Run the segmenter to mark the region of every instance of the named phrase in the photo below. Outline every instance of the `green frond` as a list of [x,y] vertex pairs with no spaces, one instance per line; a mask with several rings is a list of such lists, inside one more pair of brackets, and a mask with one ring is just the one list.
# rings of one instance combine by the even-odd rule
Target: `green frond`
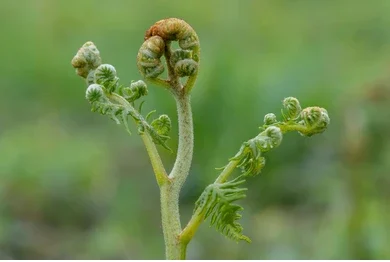
[[117,75],[115,67],[109,64],[100,64],[96,69],[94,75],[94,81],[95,83],[103,85],[109,93],[111,93],[115,91],[118,86],[119,79]]
[[143,129],[141,130],[145,130],[146,129],[152,138],[154,143],[162,146],[166,149],[171,152],[173,152],[171,148],[168,147],[167,142],[170,138],[169,136],[160,134],[150,125],[145,121],[144,123],[143,121]]
[[275,114],[271,113],[269,113],[265,115],[264,118],[264,125],[271,125],[277,123],[277,119]]
[[250,175],[254,176],[260,173],[266,162],[262,154],[280,145],[282,138],[282,134],[280,128],[273,126],[269,126],[262,132],[257,136],[243,143],[239,151],[233,158],[229,159],[231,161],[239,161],[238,167],[242,169],[244,175]]
[[131,103],[137,100],[143,96],[145,96],[149,93],[148,92],[147,86],[145,82],[141,80],[137,80],[139,81],[133,82],[131,83],[130,87],[126,87],[120,86],[118,89],[118,93],[122,96],[130,103]]
[[92,84],[88,86],[86,93],[86,99],[91,103],[98,101],[102,99],[104,95],[103,87],[100,85],[96,84]]
[[169,132],[171,129],[171,122],[170,118],[166,115],[160,115],[159,118],[156,119],[152,121],[151,126],[155,129],[158,134],[166,136]]
[[[91,103],[92,106],[91,111],[98,112],[103,115],[107,115],[118,124],[123,124],[128,133],[131,134],[128,123],[128,116],[131,116],[135,121],[138,126],[139,133],[143,133],[146,129],[152,138],[154,143],[162,146],[172,152],[172,150],[167,145],[167,141],[171,138],[167,135],[171,128],[171,123],[169,117],[166,115],[162,115],[150,124],[145,120],[139,112],[129,105],[128,107],[118,103],[119,102],[109,99],[108,96],[112,97],[104,86],[97,84],[92,84],[87,88],[86,95],[87,100]],[[147,115],[147,119],[151,114],[153,111]]]
[[245,193],[247,189],[245,188],[240,188],[238,187],[246,181],[240,177],[237,178],[231,181],[219,184],[220,183],[215,183],[208,186],[197,201],[195,205],[195,212],[204,213],[206,219],[210,217],[210,226],[215,226],[216,230],[231,239],[237,241],[242,240],[250,242],[250,239],[246,236],[242,234],[243,228],[238,221],[242,216],[239,212],[243,210],[243,208],[233,202],[237,201],[246,197]]
[[110,81],[116,80],[115,79],[117,75],[116,70],[113,65],[107,64],[100,64],[95,71],[95,82],[99,84],[102,84],[106,82],[112,82]]
[[283,118],[286,120],[291,120],[296,119],[299,115],[302,109],[301,108],[300,102],[294,97],[288,97],[283,100],[283,105],[284,109],[282,111]]
[[302,109],[301,116],[302,120],[298,123],[306,127],[306,132],[299,132],[303,135],[310,136],[321,133],[325,131],[330,122],[330,119],[327,110],[323,108],[317,107],[308,107],[303,110]]

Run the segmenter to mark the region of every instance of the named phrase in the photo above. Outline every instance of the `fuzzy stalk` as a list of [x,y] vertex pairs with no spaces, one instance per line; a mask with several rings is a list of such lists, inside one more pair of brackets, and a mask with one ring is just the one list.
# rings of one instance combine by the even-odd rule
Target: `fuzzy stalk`
[[169,176],[170,182],[165,184],[160,187],[161,193],[161,203],[162,223],[164,235],[167,259],[185,259],[186,251],[186,245],[183,244],[180,238],[181,229],[179,207],[179,199],[180,191],[189,173],[191,165],[193,153],[193,139],[194,141],[192,115],[189,95],[182,93],[182,95],[175,95],[178,113],[179,137],[177,156],[174,166]]
[[[151,137],[147,131],[143,132],[145,133],[140,134],[145,146],[151,162],[153,170],[155,174],[157,183],[160,187],[168,181],[169,181],[169,179],[163,164],[161,158],[153,141]],[[120,104],[126,108],[130,111],[135,112],[135,110],[133,106],[127,101],[122,97],[114,93],[110,94],[107,94],[108,98]]]

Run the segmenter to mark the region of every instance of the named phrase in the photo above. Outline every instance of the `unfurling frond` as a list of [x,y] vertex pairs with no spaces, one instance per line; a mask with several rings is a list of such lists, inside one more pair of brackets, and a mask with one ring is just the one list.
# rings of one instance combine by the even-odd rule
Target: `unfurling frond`
[[195,211],[204,214],[206,220],[210,216],[210,225],[215,227],[222,234],[231,239],[236,241],[243,240],[249,242],[251,242],[249,238],[242,234],[243,226],[237,221],[242,217],[239,212],[243,210],[243,208],[233,202],[237,201],[246,197],[245,192],[247,188],[240,188],[238,187],[246,181],[239,177],[231,181],[223,183],[215,183],[208,186],[200,196],[195,205]]
[[325,131],[330,122],[330,119],[327,110],[323,108],[317,107],[309,107],[302,110],[301,115],[302,121],[298,122],[301,124],[305,126],[307,130],[306,132],[299,132],[303,135],[310,136],[321,133]]
[[271,125],[277,122],[277,120],[276,115],[272,113],[269,113],[265,115],[264,118],[264,124],[267,125]]
[[96,69],[101,63],[101,59],[100,54],[93,42],[86,42],[78,51],[76,55],[74,57],[71,62],[73,67],[76,69],[76,73],[80,76],[84,78],[88,77],[88,73],[92,70]]
[[302,110],[299,102],[298,99],[297,99],[293,97],[288,97],[283,100],[283,106],[284,108],[282,112],[285,119],[286,120],[292,120],[297,118]]
[[[130,135],[131,133],[128,124],[128,116],[132,117],[137,125],[139,133],[148,132],[155,144],[158,144],[171,151],[167,145],[167,141],[170,137],[168,135],[171,125],[169,117],[164,114],[150,124],[142,117],[141,113],[134,108],[134,103],[139,99],[149,93],[145,82],[141,80],[133,82],[127,87],[118,84],[119,80],[115,67],[109,64],[101,64],[101,60],[100,53],[96,47],[92,42],[86,42],[73,59],[72,64],[78,74],[84,78],[86,78],[86,82],[88,87],[86,91],[86,98],[91,104],[93,112],[98,112],[111,118],[118,124],[123,124]],[[143,101],[139,107],[141,108]],[[151,49],[155,48],[152,45]]]
[[265,165],[265,159],[262,154],[280,145],[283,137],[280,128],[274,126],[270,126],[265,130],[255,137],[243,143],[239,151],[230,161],[239,161],[237,167],[241,168],[244,174],[253,176],[259,174]]
[[100,92],[99,88],[95,88],[98,84],[92,84],[87,90],[87,98],[90,102],[92,106],[91,111],[95,112],[99,112],[100,114],[109,116],[112,119],[118,124],[122,124],[125,126],[127,133],[132,134],[128,126],[128,119],[127,119],[130,114],[129,110],[123,106],[112,102],[105,96],[103,92]]
[[130,87],[120,87],[118,91],[118,93],[122,96],[129,102],[133,102],[137,100],[143,96],[145,96],[149,93],[148,92],[147,86],[145,82],[141,80],[137,80],[139,81],[133,82],[130,85]]
[[159,118],[156,119],[152,121],[151,126],[155,129],[158,134],[166,136],[169,132],[171,129],[171,122],[170,118],[166,115],[160,115]]

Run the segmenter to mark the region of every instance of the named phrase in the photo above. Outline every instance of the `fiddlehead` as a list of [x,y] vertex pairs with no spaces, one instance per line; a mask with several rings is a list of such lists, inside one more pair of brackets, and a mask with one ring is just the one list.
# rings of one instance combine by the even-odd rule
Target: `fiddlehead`
[[168,134],[171,129],[171,122],[170,118],[166,115],[160,115],[159,118],[156,119],[152,121],[151,125],[156,131],[159,135],[163,135],[164,136],[168,135]]
[[141,98],[143,96],[147,96],[148,92],[147,86],[145,82],[141,80],[137,80],[139,81],[133,82],[131,83],[129,87],[126,87],[122,86],[118,88],[118,94],[125,98],[128,102],[132,103],[137,100]]
[[[200,49],[198,36],[191,26],[181,19],[173,18],[168,18],[157,22],[146,31],[144,41],[138,53],[137,59],[137,63],[139,70],[144,77],[151,80],[158,79],[159,83],[164,83],[168,82],[172,83],[176,82],[176,78],[188,77],[187,81],[183,87],[175,88],[180,90],[184,88],[184,90],[190,91],[195,81],[197,74],[199,65]],[[165,80],[158,78],[164,72],[164,66],[161,60],[162,55],[165,55],[169,78]],[[170,41],[178,41],[180,49],[173,51],[170,50]]]
[[164,41],[160,36],[155,36],[150,38],[142,44],[137,56],[137,64],[141,74],[145,76],[145,78],[155,78],[164,72],[164,67],[161,61],[161,57],[164,53],[165,45]]
[[[223,171],[214,183],[208,186],[199,198],[195,206],[193,217],[203,216],[206,220],[212,213],[211,225],[216,225],[218,231],[235,240],[244,240],[248,242],[249,238],[241,234],[242,228],[238,222],[240,216],[237,212],[244,208],[236,205],[231,206],[233,201],[246,197],[244,193],[246,189],[236,187],[244,182],[243,178],[259,174],[265,166],[266,163],[265,154],[281,144],[283,137],[283,133],[291,131],[296,131],[305,136],[311,136],[315,134],[322,133],[327,127],[330,121],[329,117],[325,109],[317,107],[309,107],[302,110],[298,100],[292,96],[283,100],[282,121],[278,121],[276,115],[272,113],[266,114],[264,118],[264,125],[260,127],[261,131],[257,136],[243,143],[240,149],[236,155],[229,159],[229,164],[223,168]],[[241,175],[230,181],[227,180],[235,168],[241,169]],[[192,226],[196,226],[199,224],[190,222],[188,227],[182,232],[193,232]],[[228,232],[220,229],[229,229]],[[226,191],[221,189],[229,189]]]
[[[165,41],[178,41],[181,48],[185,50],[194,50],[198,51],[199,47],[199,40],[197,35],[192,27],[187,23],[183,20],[175,18],[167,18],[169,19],[164,19],[157,22],[145,32],[145,40],[147,40],[151,37],[155,36],[159,36]],[[199,54],[195,52],[194,57],[194,61],[199,61]]]
[[244,175],[256,175],[260,173],[266,162],[263,155],[267,152],[281,144],[283,136],[280,128],[274,126],[270,126],[258,135],[255,137],[243,143],[238,153],[234,157],[229,159],[229,161],[238,161],[237,167],[241,168]]
[[78,51],[74,58],[72,60],[72,66],[76,69],[76,73],[80,76],[84,78],[88,77],[88,73],[92,70],[96,69],[101,63],[102,62],[99,51],[94,44],[95,43],[90,42],[86,42]]
[[293,97],[288,97],[283,100],[283,105],[282,114],[284,119],[287,120],[293,120],[297,118],[302,110],[299,102],[298,99],[297,99]]
[[[170,121],[168,116],[164,115],[150,124],[144,119],[139,110],[134,109],[134,103],[142,97],[148,94],[147,85],[141,80],[131,83],[130,86],[124,86],[119,84],[119,79],[115,67],[109,64],[101,64],[101,60],[100,53],[96,47],[92,42],[87,42],[80,49],[72,60],[72,64],[76,69],[77,74],[85,78],[88,87],[86,91],[86,98],[91,104],[91,110],[110,117],[118,124],[123,124],[128,132],[131,133],[128,124],[128,116],[132,117],[138,127],[138,133],[148,132],[155,144],[158,144],[169,150],[170,150],[166,143],[169,138],[168,133],[170,129]],[[159,121],[164,122],[158,126]]]
[[317,107],[310,107],[303,109],[300,115],[300,116],[302,120],[298,123],[300,124],[304,126],[305,126],[306,130],[301,131],[302,136],[303,135],[310,136],[321,133],[325,131],[330,122],[330,118],[329,118],[327,110],[323,108]]

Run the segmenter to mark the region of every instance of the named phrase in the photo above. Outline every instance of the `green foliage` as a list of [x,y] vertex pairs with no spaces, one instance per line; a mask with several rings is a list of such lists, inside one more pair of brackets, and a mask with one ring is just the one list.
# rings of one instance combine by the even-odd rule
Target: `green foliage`
[[284,110],[282,110],[282,113],[283,117],[286,121],[291,120],[293,120],[297,118],[301,112],[301,110],[302,110],[299,102],[298,99],[297,99],[293,97],[289,97],[283,100],[283,104]]
[[[128,116],[132,117],[138,127],[138,132],[141,134],[146,131],[149,133],[155,143],[160,145],[171,152],[171,150],[166,143],[169,138],[168,134],[171,126],[170,120],[168,116],[164,115],[150,124],[143,118],[140,112],[143,103],[141,103],[138,111],[134,107],[134,102],[144,96],[148,94],[147,85],[141,80],[131,83],[129,87],[119,85],[119,79],[115,67],[109,64],[100,64],[95,68],[90,61],[97,61],[101,62],[100,53],[96,47],[92,42],[87,42],[78,52],[72,61],[72,65],[78,70],[82,65],[83,71],[88,70],[86,77],[86,81],[88,85],[86,92],[86,98],[91,104],[91,112],[98,112],[103,115],[107,115],[118,124],[123,124],[128,133],[131,134],[128,123]],[[78,61],[88,61],[83,63]]]
[[145,82],[141,80],[139,80],[131,83],[129,87],[120,86],[118,92],[119,95],[124,97],[128,102],[132,103],[137,100],[144,96],[148,95],[148,91],[147,86]]
[[310,136],[321,133],[325,131],[330,122],[330,118],[329,118],[327,110],[323,108],[317,107],[309,107],[304,109],[301,113],[301,116],[302,120],[298,123],[306,127],[306,130],[301,132],[302,135]]
[[[298,131],[304,135],[310,136],[324,131],[329,123],[329,118],[325,110],[310,107],[306,108],[302,111],[299,101],[293,97],[289,97],[283,100],[283,109],[282,114],[284,121],[277,121],[276,115],[272,113],[265,115],[264,120],[264,125],[259,129],[263,130],[255,137],[243,143],[240,149],[236,155],[229,159],[229,164],[224,167],[222,172],[216,182],[207,187],[196,202],[194,212],[195,216],[203,213],[206,220],[211,215],[211,225],[215,225],[217,230],[226,236],[234,240],[244,240],[250,242],[249,238],[241,234],[243,228],[237,221],[242,217],[238,212],[243,209],[241,206],[231,203],[245,197],[246,188],[239,188],[237,187],[246,181],[241,178],[258,175],[266,164],[264,154],[277,147],[281,144],[283,137],[283,132],[292,131]],[[225,182],[229,179],[224,173],[230,165],[241,169],[242,174],[233,180]]]
[[240,188],[238,187],[246,181],[240,176],[231,181],[223,183],[215,183],[208,186],[207,187],[196,202],[194,212],[204,213],[205,220],[210,217],[210,226],[214,225],[217,230],[229,238],[236,241],[243,240],[249,243],[251,242],[249,238],[241,233],[243,229],[242,225],[238,221],[242,215],[238,213],[244,208],[232,202],[237,201],[246,197],[245,193],[248,188]]
[[264,130],[259,135],[243,143],[238,153],[233,157],[228,160],[231,161],[237,161],[238,163],[237,167],[242,169],[243,175],[251,175],[253,176],[259,174],[264,167],[266,162],[264,154],[272,149],[277,147],[281,144],[283,137],[283,133],[290,131],[296,131],[305,136],[311,136],[325,131],[330,122],[330,120],[326,110],[318,107],[309,107],[302,110],[298,99],[291,97],[283,99],[283,106],[282,113],[283,121],[278,121],[276,115],[272,113],[266,114],[264,118],[264,125],[259,129]]
[[116,71],[114,67],[115,66],[113,66],[109,64],[103,64],[96,68],[94,72],[94,82],[98,84],[100,84],[105,87],[108,92],[110,93],[114,92],[118,85],[119,77],[118,79]]
[[160,135],[166,136],[170,131],[171,129],[171,122],[170,118],[166,115],[160,115],[159,118],[156,119],[152,121],[151,125],[157,132]]

